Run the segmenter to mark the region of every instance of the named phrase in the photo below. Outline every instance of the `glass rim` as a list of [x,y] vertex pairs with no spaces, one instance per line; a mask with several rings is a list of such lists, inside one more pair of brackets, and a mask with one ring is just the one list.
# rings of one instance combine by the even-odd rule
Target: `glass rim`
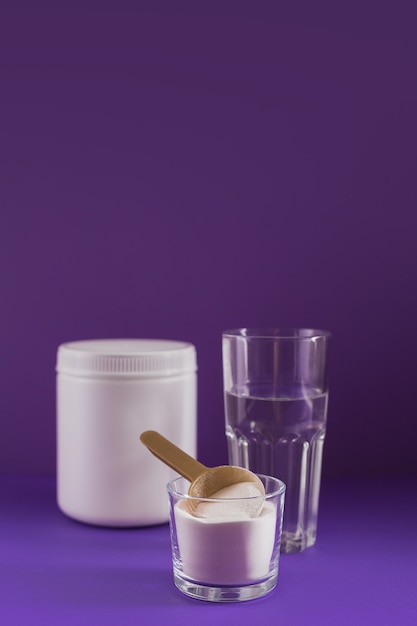
[[299,341],[303,340],[330,339],[331,335],[330,331],[312,328],[294,327],[241,327],[222,331],[222,338],[241,338],[250,340],[267,339],[285,339]]
[[180,479],[190,482],[186,478],[180,475],[177,476],[168,482],[166,486],[167,490],[170,495],[177,496],[183,499],[191,501],[208,502],[217,502],[222,503],[226,502],[247,501],[252,501],[260,499],[267,500],[278,495],[283,495],[286,490],[286,484],[281,480],[273,476],[261,474],[256,474],[260,479],[267,478],[275,482],[276,488],[272,491],[265,493],[265,495],[228,498],[205,498],[197,496],[193,496],[173,488],[173,484]]

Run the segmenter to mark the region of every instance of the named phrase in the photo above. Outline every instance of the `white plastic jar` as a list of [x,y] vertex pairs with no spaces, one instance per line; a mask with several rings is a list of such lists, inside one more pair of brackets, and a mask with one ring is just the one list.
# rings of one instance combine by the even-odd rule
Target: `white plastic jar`
[[175,473],[154,457],[138,439],[142,431],[157,430],[191,455],[196,457],[197,411],[196,351],[192,344],[177,341],[138,339],[105,339],[73,342],[60,345],[57,354],[57,495],[58,505],[65,514],[80,521],[105,526],[143,526],[167,522],[170,516],[165,484],[174,478]]

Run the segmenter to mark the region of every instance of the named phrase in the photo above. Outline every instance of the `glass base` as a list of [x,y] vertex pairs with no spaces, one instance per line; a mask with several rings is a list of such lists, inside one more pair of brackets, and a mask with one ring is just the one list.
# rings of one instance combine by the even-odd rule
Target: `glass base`
[[239,586],[219,586],[207,585],[185,579],[178,572],[174,572],[174,582],[177,588],[184,594],[196,599],[214,602],[238,602],[251,600],[262,597],[274,589],[277,583],[277,572],[266,580],[256,583]]
[[284,554],[299,553],[303,551],[307,548],[311,547],[315,544],[316,540],[315,534],[308,534],[307,537],[297,535],[284,531],[282,534],[280,552]]

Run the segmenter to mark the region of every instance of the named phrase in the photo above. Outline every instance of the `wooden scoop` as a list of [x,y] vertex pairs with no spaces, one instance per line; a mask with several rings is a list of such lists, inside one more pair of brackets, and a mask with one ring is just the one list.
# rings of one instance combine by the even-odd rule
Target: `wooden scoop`
[[[140,440],[156,457],[191,482],[188,492],[188,495],[198,498],[209,498],[221,489],[237,483],[254,483],[259,491],[259,496],[266,496],[262,481],[252,472],[244,468],[228,465],[209,468],[202,464],[179,448],[156,431],[145,431],[140,436]],[[259,510],[263,507],[263,500],[259,498]]]

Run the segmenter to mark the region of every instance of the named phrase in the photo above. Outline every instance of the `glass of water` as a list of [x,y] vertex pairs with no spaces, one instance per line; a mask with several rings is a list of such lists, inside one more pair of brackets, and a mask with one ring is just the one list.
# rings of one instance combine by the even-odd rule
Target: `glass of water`
[[222,336],[226,431],[230,464],[243,466],[257,473],[274,476],[286,483],[286,494],[281,551],[285,553],[299,552],[315,544],[316,539],[322,455],[326,431],[328,396],[328,347],[330,335],[327,331],[307,329],[255,328],[242,328],[223,332]]

